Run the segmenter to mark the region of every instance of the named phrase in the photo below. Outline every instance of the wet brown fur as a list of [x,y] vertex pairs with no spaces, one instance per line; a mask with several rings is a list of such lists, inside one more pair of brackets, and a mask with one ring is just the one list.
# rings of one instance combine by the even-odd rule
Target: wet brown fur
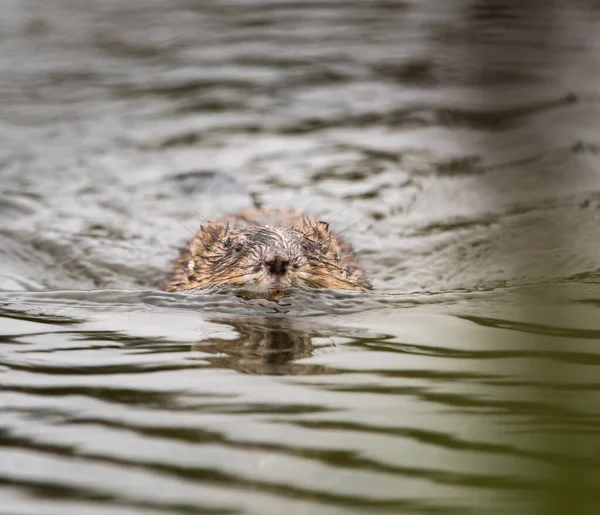
[[[163,289],[172,292],[181,292],[197,290],[204,287],[224,285],[237,286],[255,286],[266,289],[281,289],[296,286],[366,291],[372,289],[364,272],[359,266],[351,246],[340,236],[330,231],[329,224],[291,210],[248,209],[204,224],[175,260],[170,277]],[[265,265],[269,258],[288,260],[286,271],[273,275]]]

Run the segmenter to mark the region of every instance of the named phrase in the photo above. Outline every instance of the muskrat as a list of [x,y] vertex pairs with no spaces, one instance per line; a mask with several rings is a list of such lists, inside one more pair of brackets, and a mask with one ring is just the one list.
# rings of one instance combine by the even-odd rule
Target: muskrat
[[236,214],[227,216],[205,223],[188,243],[174,262],[171,274],[163,289],[170,292],[183,292],[197,290],[210,286],[257,287],[262,290],[275,291],[293,287],[323,288],[367,291],[372,288],[364,272],[358,264],[351,246],[340,235],[330,231],[328,222],[318,220],[293,210],[263,209],[247,209]]

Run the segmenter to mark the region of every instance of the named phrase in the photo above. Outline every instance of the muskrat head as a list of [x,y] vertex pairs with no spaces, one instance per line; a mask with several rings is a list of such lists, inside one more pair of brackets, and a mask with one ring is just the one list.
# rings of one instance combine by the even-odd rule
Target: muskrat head
[[362,290],[371,288],[362,271],[357,265],[348,246],[329,231],[329,224],[308,219],[299,227],[271,226],[252,226],[241,228],[230,228],[227,224],[209,223],[202,227],[189,246],[189,262],[183,264],[186,268],[187,284],[180,284],[181,289],[188,290],[210,285],[253,286],[263,289],[281,289],[297,286]]

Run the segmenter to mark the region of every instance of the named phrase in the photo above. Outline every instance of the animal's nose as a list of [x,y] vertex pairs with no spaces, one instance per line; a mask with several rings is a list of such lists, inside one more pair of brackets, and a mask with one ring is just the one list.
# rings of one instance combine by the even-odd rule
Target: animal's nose
[[288,267],[289,263],[289,258],[286,254],[277,253],[275,254],[270,254],[265,257],[265,265],[267,269],[271,274],[280,275],[285,273]]

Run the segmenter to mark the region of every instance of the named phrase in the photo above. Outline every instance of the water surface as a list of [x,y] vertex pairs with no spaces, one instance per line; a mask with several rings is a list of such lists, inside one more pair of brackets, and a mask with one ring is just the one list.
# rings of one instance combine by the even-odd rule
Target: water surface
[[[368,513],[546,513],[549,505],[560,513],[591,512],[597,503],[599,404],[599,228],[597,7],[584,2],[534,11],[529,6],[487,2],[344,2],[128,1],[4,1],[0,27],[0,388],[0,497],[6,514]],[[201,222],[248,206],[293,207],[327,219],[353,243],[375,287],[374,293],[299,292],[275,302],[220,291],[194,296],[161,293],[158,288],[178,247]]]

